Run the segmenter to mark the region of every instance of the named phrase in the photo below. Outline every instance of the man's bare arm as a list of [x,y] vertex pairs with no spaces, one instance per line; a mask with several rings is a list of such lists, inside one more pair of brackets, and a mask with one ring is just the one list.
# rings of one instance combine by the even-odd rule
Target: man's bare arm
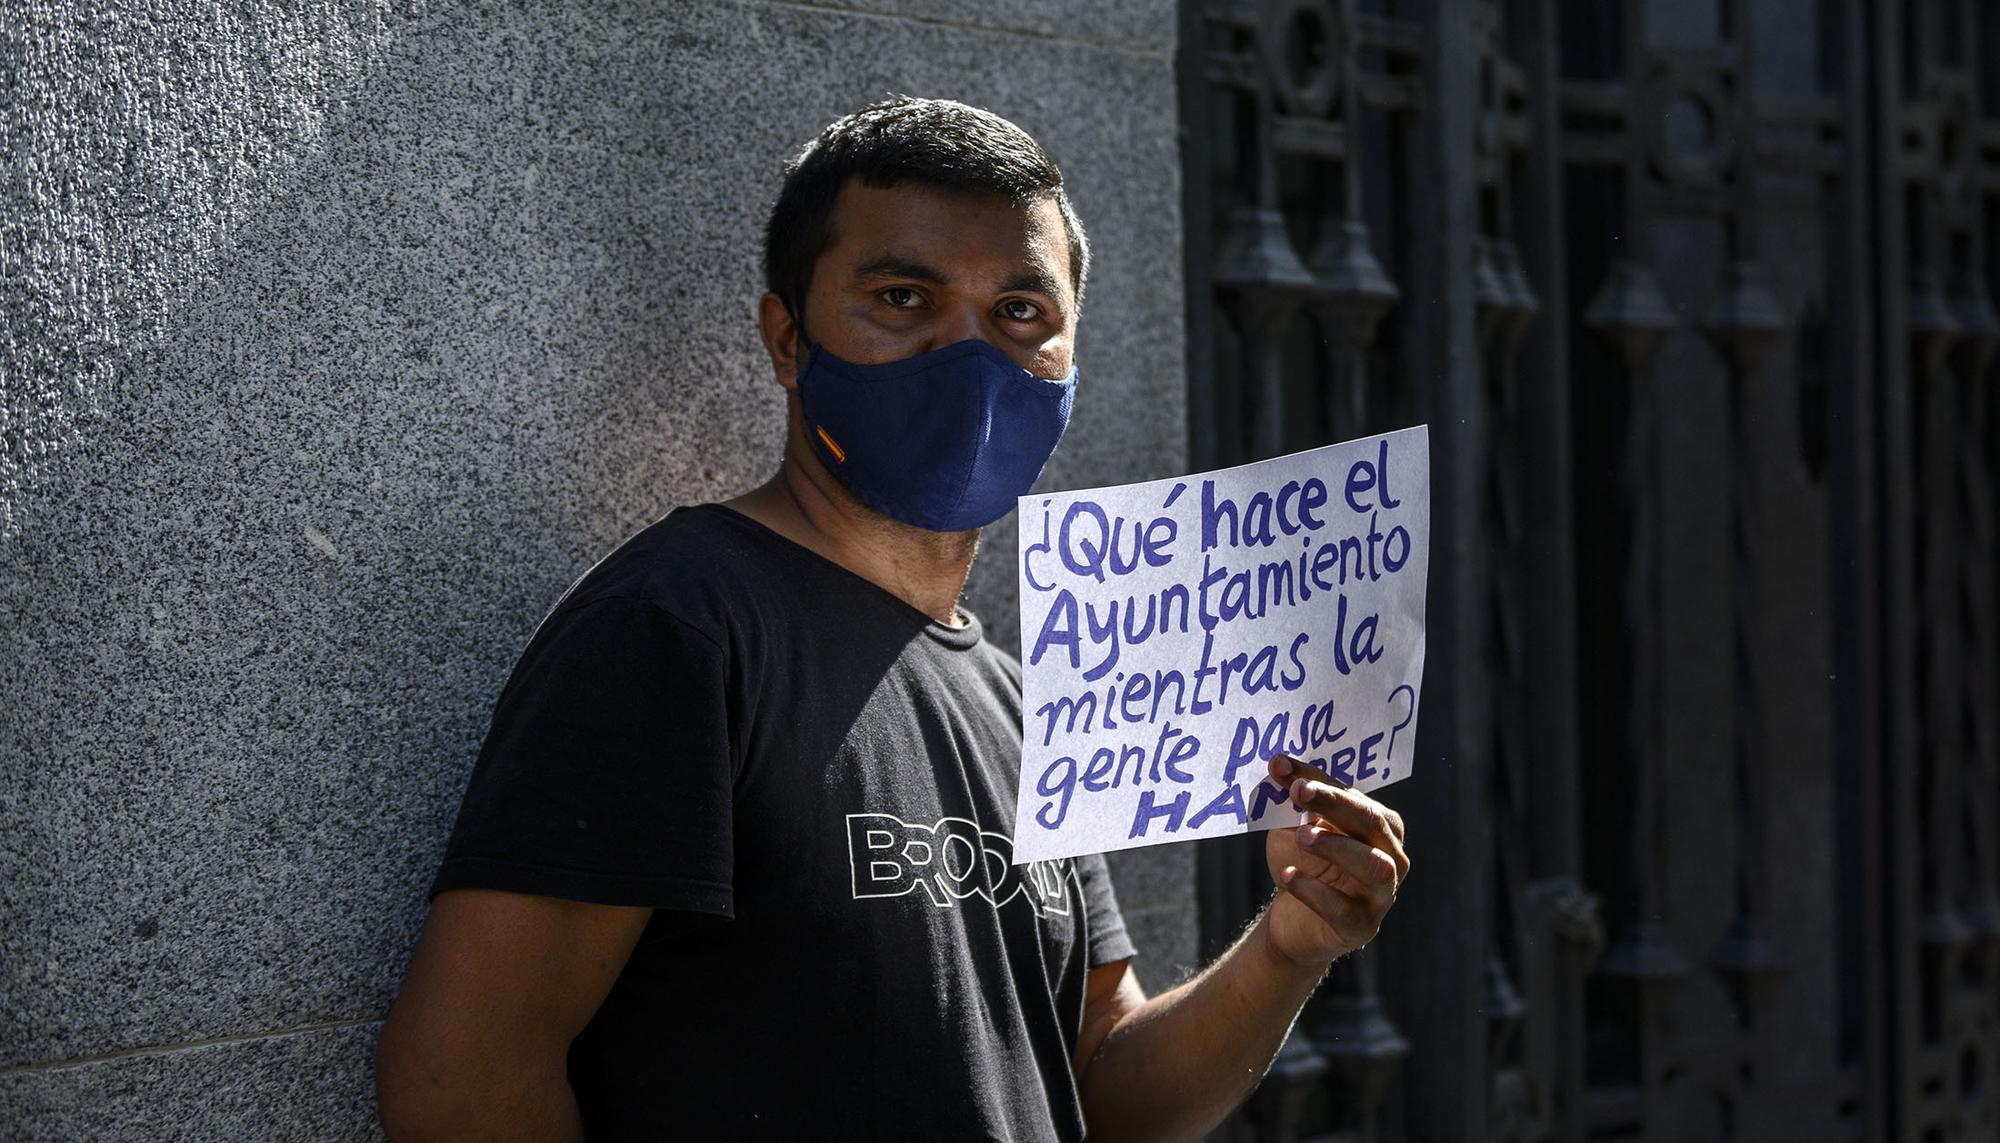
[[651,909],[602,906],[486,889],[460,889],[438,894],[401,991],[385,1022],[377,1054],[377,1094],[383,1126],[397,1143],[434,1139],[525,1140],[581,1140],[583,1135],[565,1064],[570,1043],[595,1013],[629,957],[651,914]]
[[1232,947],[1195,978],[1147,1000],[1124,961],[1093,970],[1087,983],[1084,1024],[1074,1063],[1092,1139],[1198,1140],[1245,1098],[1264,1075],[1300,1009],[1333,959],[1372,940],[1409,868],[1401,817],[1366,796],[1336,787],[1322,773],[1286,757],[1271,761],[1272,778],[1292,786],[1295,801],[1313,816],[1307,829],[1274,831],[1267,836],[1267,860],[1280,892],[1256,922]]

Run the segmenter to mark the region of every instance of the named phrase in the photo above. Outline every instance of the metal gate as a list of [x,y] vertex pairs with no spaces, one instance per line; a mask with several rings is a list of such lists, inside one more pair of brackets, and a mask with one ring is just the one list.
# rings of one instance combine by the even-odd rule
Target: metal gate
[[[1434,508],[1422,765],[1385,796],[1409,818],[1416,873],[1377,945],[1338,964],[1257,1095],[1223,1134],[1240,1139],[2000,1139],[2000,616],[1995,554],[1994,282],[2000,279],[2000,7],[1966,0],[1182,0],[1181,35],[1193,455],[1203,467],[1228,464],[1419,422],[1432,425]],[[1218,952],[1269,893],[1258,840],[1203,847],[1204,939]]]

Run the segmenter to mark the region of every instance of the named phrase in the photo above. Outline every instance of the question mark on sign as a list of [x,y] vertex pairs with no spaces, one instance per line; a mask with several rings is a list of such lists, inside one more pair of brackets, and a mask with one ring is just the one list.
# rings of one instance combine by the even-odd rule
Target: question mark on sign
[[[1388,746],[1384,754],[1385,762],[1392,757],[1397,733],[1413,721],[1417,703],[1417,694],[1413,687],[1406,683],[1393,690],[1386,701],[1393,702],[1398,694],[1409,692],[1409,709],[1401,721],[1391,728]],[[1381,772],[1386,776],[1390,772],[1386,764]]]

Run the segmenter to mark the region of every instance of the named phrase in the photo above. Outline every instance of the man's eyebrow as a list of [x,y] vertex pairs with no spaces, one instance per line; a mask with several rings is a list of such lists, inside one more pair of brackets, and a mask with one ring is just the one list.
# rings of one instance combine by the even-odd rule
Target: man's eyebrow
[[[944,284],[947,276],[933,267],[904,255],[887,254],[868,261],[857,268],[854,274],[856,279],[902,278],[934,284]],[[1007,278],[1000,286],[1001,292],[1033,290],[1055,297],[1060,296],[1059,280],[1051,271],[1040,267],[1024,267]]]
[[943,284],[946,278],[941,272],[925,264],[905,257],[891,254],[876,258],[858,267],[854,274],[857,279],[890,278],[902,278],[934,284]]
[[1042,268],[1022,269],[1010,277],[1002,284],[1001,291],[1038,291],[1052,298],[1061,298],[1061,290],[1059,281],[1055,275]]

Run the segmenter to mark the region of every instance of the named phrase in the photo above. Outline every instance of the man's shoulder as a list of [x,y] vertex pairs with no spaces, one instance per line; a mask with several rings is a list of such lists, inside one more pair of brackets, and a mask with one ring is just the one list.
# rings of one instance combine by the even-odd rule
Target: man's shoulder
[[702,504],[676,508],[623,540],[576,579],[558,600],[552,614],[604,600],[621,599],[650,603],[721,643],[733,613],[751,604],[767,585],[784,575],[773,550],[755,534],[753,524],[719,504]]

